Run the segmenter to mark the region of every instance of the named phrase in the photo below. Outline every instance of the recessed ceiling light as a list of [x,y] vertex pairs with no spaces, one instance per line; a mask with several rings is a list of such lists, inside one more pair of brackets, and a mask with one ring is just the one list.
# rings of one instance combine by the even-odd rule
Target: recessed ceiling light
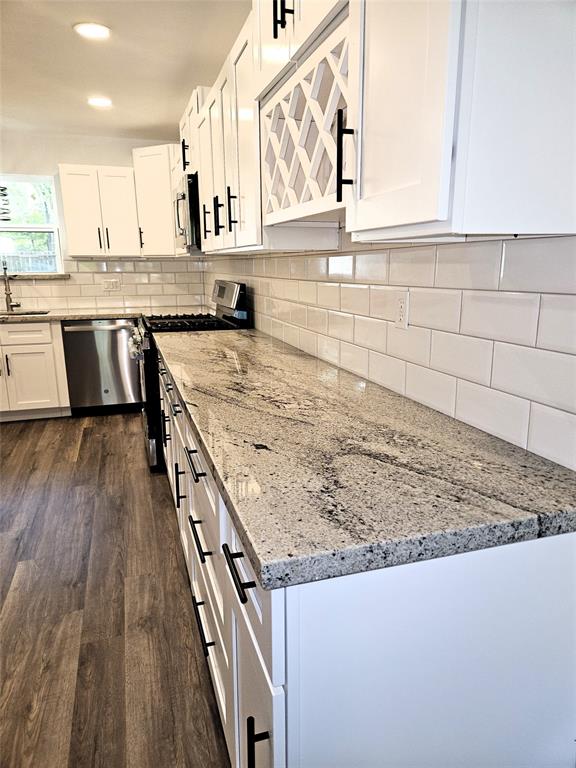
[[110,34],[110,29],[103,25],[96,23],[76,23],[73,28],[76,32],[83,37],[96,40],[104,40],[109,38]]
[[88,104],[93,107],[98,108],[108,108],[112,107],[112,102],[110,98],[101,96],[95,96],[88,99]]

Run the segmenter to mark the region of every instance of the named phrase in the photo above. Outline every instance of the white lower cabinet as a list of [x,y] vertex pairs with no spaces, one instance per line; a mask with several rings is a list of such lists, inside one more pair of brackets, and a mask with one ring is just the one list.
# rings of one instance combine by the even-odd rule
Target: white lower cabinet
[[0,410],[3,420],[9,420],[39,416],[61,415],[61,410],[69,406],[60,323],[18,323],[7,324],[0,328]]
[[[573,727],[576,717],[573,676],[576,665],[574,618],[576,611],[576,581],[565,576],[576,572],[576,534],[566,534],[397,567],[392,567],[268,591],[261,588],[215,481],[191,420],[182,405],[182,413],[171,417],[166,461],[173,462],[169,478],[179,502],[178,519],[191,585],[194,609],[233,768],[358,768],[476,766],[484,768],[572,768],[576,754]],[[163,386],[163,401],[180,402],[168,371]]]

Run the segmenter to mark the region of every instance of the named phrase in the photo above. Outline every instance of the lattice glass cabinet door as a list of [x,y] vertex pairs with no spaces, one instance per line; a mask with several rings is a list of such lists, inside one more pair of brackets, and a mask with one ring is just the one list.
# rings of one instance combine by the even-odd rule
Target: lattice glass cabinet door
[[[264,224],[270,225],[341,208],[345,204],[336,200],[338,111],[342,109],[343,121],[341,128],[346,126],[348,95],[348,24],[347,19],[300,65],[296,71],[261,108],[263,204]],[[342,153],[341,174],[346,177],[346,153]]]

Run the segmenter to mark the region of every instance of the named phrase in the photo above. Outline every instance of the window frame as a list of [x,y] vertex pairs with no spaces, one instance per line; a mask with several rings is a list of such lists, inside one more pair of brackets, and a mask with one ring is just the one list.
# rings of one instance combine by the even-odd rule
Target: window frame
[[44,276],[64,275],[64,270],[60,230],[60,213],[55,176],[46,174],[24,174],[0,173],[0,186],[3,180],[35,183],[40,182],[50,182],[53,192],[53,207],[55,218],[55,224],[38,226],[30,225],[22,225],[12,226],[0,221],[0,233],[9,232],[52,233],[55,247],[56,271],[34,272],[10,271],[11,275],[22,277],[30,276],[36,278]]

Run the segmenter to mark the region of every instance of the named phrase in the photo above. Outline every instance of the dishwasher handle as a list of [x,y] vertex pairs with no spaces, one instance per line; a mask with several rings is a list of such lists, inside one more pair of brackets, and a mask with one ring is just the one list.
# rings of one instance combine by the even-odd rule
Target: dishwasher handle
[[109,324],[111,325],[101,325],[97,326],[87,325],[69,326],[63,325],[63,332],[83,332],[108,331],[133,330],[136,326],[128,324],[115,325]]

